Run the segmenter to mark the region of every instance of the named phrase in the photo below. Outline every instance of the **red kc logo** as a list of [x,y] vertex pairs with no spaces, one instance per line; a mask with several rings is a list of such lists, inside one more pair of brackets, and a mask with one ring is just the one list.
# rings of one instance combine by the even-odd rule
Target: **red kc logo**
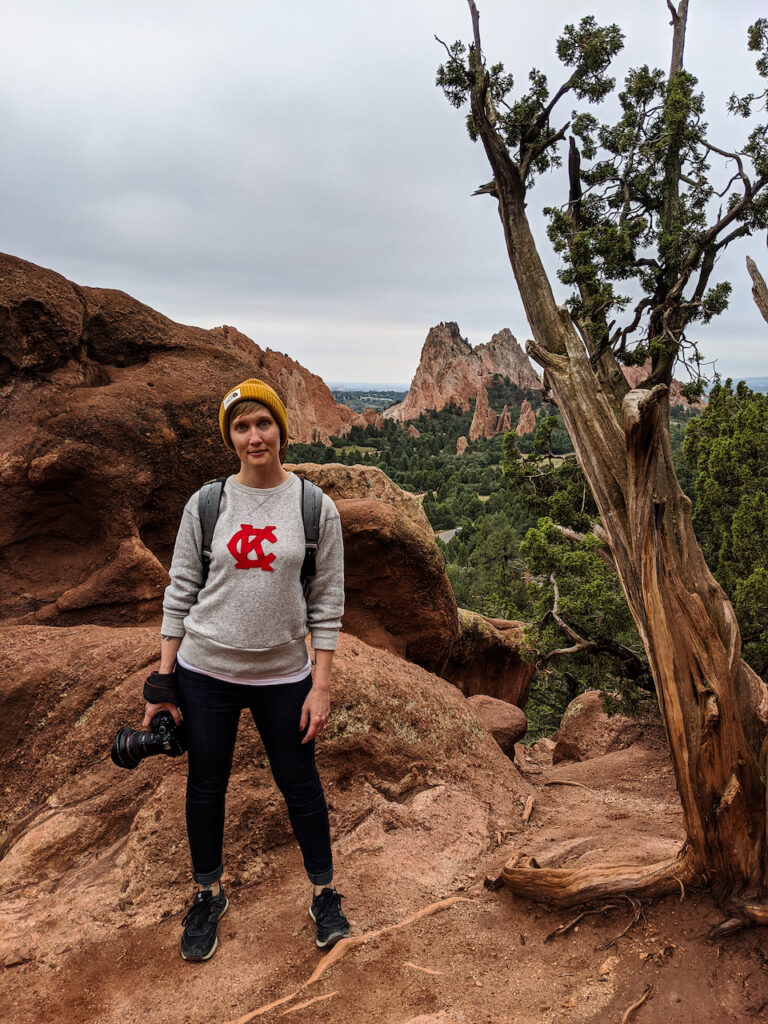
[[255,528],[248,524],[241,524],[241,529],[233,535],[227,544],[228,549],[235,559],[235,568],[240,569],[258,568],[272,573],[272,563],[276,556],[272,553],[265,554],[262,549],[262,543],[266,541],[272,543],[277,541],[274,533],[275,527]]

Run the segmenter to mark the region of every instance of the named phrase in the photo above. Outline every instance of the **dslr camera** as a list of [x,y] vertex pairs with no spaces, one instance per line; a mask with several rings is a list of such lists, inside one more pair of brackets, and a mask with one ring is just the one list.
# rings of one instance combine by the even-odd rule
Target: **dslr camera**
[[179,757],[187,751],[186,735],[183,722],[177,726],[169,710],[161,710],[152,717],[149,730],[135,730],[125,726],[118,732],[111,749],[111,759],[117,766],[131,770],[137,767],[141,760],[161,753],[171,757]]

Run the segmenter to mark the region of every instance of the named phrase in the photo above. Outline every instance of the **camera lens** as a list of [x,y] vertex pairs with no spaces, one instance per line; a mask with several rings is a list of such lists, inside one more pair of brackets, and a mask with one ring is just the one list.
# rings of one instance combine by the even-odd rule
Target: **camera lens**
[[174,757],[179,756],[186,751],[186,739],[183,723],[177,727],[172,716],[167,710],[162,710],[153,717],[149,729],[145,731],[135,730],[125,727],[119,731],[111,748],[111,758],[117,766],[131,770],[135,768],[144,758],[162,753]]

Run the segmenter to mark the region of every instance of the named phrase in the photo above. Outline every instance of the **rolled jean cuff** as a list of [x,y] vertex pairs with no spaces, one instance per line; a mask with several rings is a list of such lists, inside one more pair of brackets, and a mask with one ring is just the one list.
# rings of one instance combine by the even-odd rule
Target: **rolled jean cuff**
[[307,872],[309,880],[313,885],[322,886],[328,885],[332,881],[334,872],[332,867],[323,873],[313,873]]
[[196,883],[205,886],[210,885],[220,880],[223,873],[223,863],[218,868],[213,871],[203,873],[193,872],[193,876]]

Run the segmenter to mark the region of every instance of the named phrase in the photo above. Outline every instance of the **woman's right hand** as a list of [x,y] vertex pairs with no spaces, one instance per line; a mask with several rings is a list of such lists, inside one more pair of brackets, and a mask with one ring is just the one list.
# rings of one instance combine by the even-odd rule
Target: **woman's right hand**
[[166,710],[170,712],[176,725],[180,724],[182,720],[181,712],[177,705],[170,703],[160,703],[156,704],[146,703],[144,719],[142,723],[142,729],[149,728],[151,721],[155,714],[162,710]]

